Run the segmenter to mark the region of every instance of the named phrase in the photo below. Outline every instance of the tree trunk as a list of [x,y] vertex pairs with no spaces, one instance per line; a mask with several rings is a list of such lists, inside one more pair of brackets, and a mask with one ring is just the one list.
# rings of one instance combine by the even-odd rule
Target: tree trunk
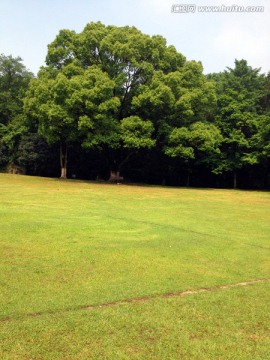
[[124,179],[122,179],[124,178],[120,176],[120,172],[119,171],[115,171],[111,170],[110,173],[110,177],[108,181],[111,183],[122,183]]
[[237,189],[237,174],[236,170],[234,170],[233,175],[233,188],[236,189]]
[[188,171],[187,174],[187,179],[186,186],[189,187],[190,187],[190,177],[191,171]]
[[120,177],[120,173],[123,167],[130,159],[133,156],[138,152],[136,151],[134,151],[130,153],[119,163],[119,162],[115,160],[113,161],[113,165],[111,168],[109,182],[116,183],[120,183],[124,181],[124,179],[121,175]]
[[61,174],[60,178],[65,179],[67,178],[67,145],[63,142],[61,140],[60,147],[60,158]]

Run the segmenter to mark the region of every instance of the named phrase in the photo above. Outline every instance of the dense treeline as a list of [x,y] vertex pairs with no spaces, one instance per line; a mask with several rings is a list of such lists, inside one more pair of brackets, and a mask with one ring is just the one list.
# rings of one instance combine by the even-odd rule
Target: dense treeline
[[224,72],[204,76],[201,62],[189,61],[172,46],[167,46],[164,38],[160,36],[149,36],[132,27],[105,26],[99,22],[88,24],[80,34],[67,30],[61,30],[54,41],[49,44],[45,67],[41,67],[36,79],[22,64],[22,59],[1,54],[0,61],[0,168],[15,172],[25,172],[32,175],[71,177],[90,179],[119,180],[116,176],[123,176],[126,181],[172,185],[214,187],[269,188],[270,184],[269,162],[270,154],[270,72],[267,76],[250,67],[245,60],[236,60],[234,68],[227,68]]

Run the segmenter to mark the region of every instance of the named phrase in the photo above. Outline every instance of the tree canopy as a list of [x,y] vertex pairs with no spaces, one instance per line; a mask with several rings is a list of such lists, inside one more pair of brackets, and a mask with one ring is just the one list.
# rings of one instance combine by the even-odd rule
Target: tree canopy
[[20,139],[23,134],[27,132],[24,122],[23,99],[26,93],[30,81],[33,77],[33,74],[24,66],[20,57],[13,58],[11,55],[7,56],[1,53],[0,58],[0,164],[5,165],[8,163],[17,161],[17,153]]
[[237,187],[237,170],[249,165],[254,165],[258,163],[261,149],[257,139],[262,122],[266,121],[263,107],[261,105],[264,95],[265,77],[260,74],[260,69],[252,69],[245,60],[235,60],[235,68],[228,68],[224,73],[213,75],[213,77],[217,82],[218,86],[217,91],[218,101],[215,122],[220,129],[224,139],[221,148],[222,155],[217,164],[215,172],[229,171],[233,171],[234,175],[234,187]]
[[[81,33],[63,28],[49,45],[45,66],[41,67],[36,79],[22,64],[22,59],[1,55],[0,60],[0,167],[12,163],[25,166],[28,172],[35,174],[46,173],[46,157],[56,156],[56,145],[60,154],[61,177],[74,176],[90,178],[96,177],[108,179],[110,172],[120,172],[134,180],[186,185],[211,186],[221,183],[225,186],[268,186],[270,149],[270,75],[261,74],[260,69],[254,69],[244,60],[235,60],[235,66],[217,74],[204,75],[201,61],[189,61],[160,35],[150,36],[133,27],[106,26],[100,22],[86,24]],[[48,175],[53,171],[47,161]]]

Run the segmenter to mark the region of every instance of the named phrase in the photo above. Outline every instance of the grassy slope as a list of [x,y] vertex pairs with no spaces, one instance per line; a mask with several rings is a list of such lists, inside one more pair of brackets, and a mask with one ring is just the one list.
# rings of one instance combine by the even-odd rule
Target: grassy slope
[[[129,358],[129,351],[133,351],[131,358],[146,358],[150,356],[163,358],[176,358],[180,354],[192,358],[194,342],[194,359],[205,348],[205,359],[212,358],[210,351],[219,351],[219,347],[230,348],[233,354],[230,358],[239,358],[238,351],[248,355],[254,353],[257,343],[265,344],[266,318],[262,315],[265,310],[266,288],[263,284],[254,285],[248,289],[231,289],[217,293],[198,294],[184,300],[174,299],[152,300],[148,303],[85,311],[71,311],[86,305],[97,305],[119,300],[239,282],[269,277],[270,193],[221,190],[204,190],[102,185],[73,181],[65,181],[5,175],[0,174],[0,220],[1,228],[0,251],[0,314],[1,318],[12,317],[11,321],[0,323],[4,330],[3,348],[8,350],[4,354],[19,354],[18,358],[27,358],[27,353],[32,347],[32,358],[50,358],[50,353],[55,352],[52,358],[63,358],[66,347],[67,356],[111,358],[110,351],[118,358]],[[246,349],[233,349],[232,344],[241,323],[244,310],[253,311],[259,334],[254,329],[251,339],[242,334],[246,342]],[[209,336],[197,336],[190,342],[191,331],[189,321],[197,323],[196,307],[204,313],[201,331]],[[144,329],[160,334],[148,343],[140,328],[141,322]],[[230,314],[236,308],[236,323],[225,321],[226,313]],[[182,317],[187,318],[183,323],[183,335],[177,335]],[[35,318],[24,316],[36,312],[45,312],[41,317]],[[220,334],[220,346],[211,334],[211,330]],[[99,331],[105,327],[112,330],[112,340],[108,340],[108,332]],[[20,340],[17,347],[12,344],[14,332]],[[217,330],[214,320],[215,313],[221,321]],[[253,324],[246,313],[246,328]],[[223,315],[218,306],[227,304]],[[134,338],[124,329],[133,329]],[[241,307],[245,295],[247,309]],[[175,322],[175,315],[179,311],[180,320]],[[45,338],[40,337],[39,332],[44,329]],[[41,339],[37,344],[29,347],[37,338]],[[52,310],[55,315],[45,315]],[[207,304],[209,312],[203,312]],[[228,332],[228,343],[224,340]]]

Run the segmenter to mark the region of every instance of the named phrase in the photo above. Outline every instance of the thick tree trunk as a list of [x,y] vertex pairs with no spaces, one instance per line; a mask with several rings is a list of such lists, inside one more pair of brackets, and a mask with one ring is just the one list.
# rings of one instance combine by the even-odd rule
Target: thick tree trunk
[[65,179],[67,178],[67,171],[66,167],[61,167],[61,174],[60,178]]
[[234,170],[233,175],[233,188],[236,189],[237,189],[237,174],[236,170]]
[[125,180],[124,179],[121,175],[120,177],[120,172],[121,172],[123,167],[130,159],[133,156],[138,152],[136,151],[130,153],[120,162],[115,160],[113,161],[113,165],[111,168],[109,182],[114,183],[121,183]]
[[61,174],[60,178],[65,179],[67,178],[67,145],[63,142],[61,142],[60,145],[60,158]]
[[120,172],[119,171],[115,171],[111,170],[110,173],[110,177],[108,181],[112,183],[119,183],[123,182],[124,178],[123,180],[123,177],[120,176]]

